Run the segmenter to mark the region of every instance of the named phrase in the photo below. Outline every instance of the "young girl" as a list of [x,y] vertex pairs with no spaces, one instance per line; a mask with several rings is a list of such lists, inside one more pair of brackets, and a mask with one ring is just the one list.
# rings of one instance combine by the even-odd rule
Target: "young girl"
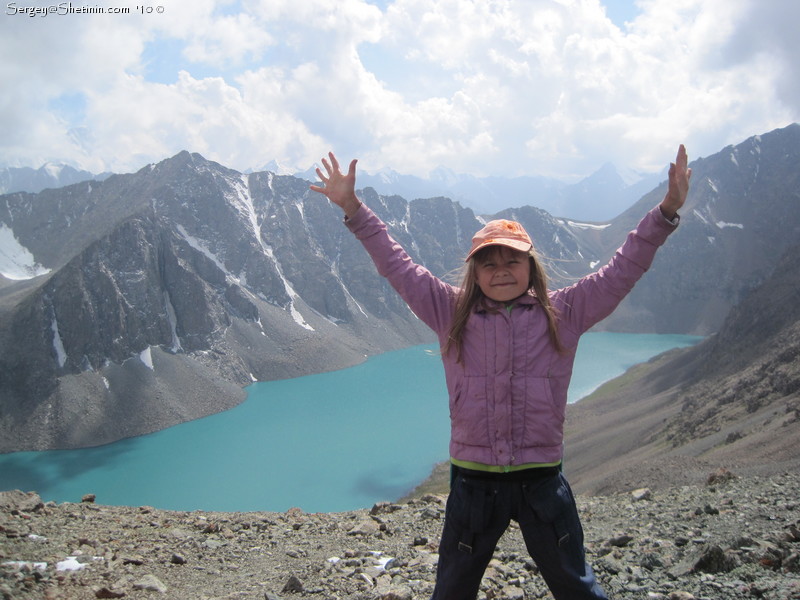
[[346,225],[363,244],[379,270],[412,309],[438,336],[449,396],[451,423],[451,486],[440,545],[434,600],[476,599],[483,574],[498,541],[512,519],[518,522],[528,550],[556,600],[600,599],[606,598],[585,558],[583,534],[572,492],[561,471],[564,420],[568,387],[579,337],[614,310],[651,264],[656,251],[678,224],[677,212],[685,202],[691,174],[683,144],[670,168],[668,190],[661,204],[649,211],[606,266],[566,288],[549,292],[544,271],[527,233],[519,223],[502,220],[490,222],[473,236],[463,285],[458,289],[433,276],[427,269],[414,263],[399,244],[388,235],[386,226],[355,194],[356,160],[351,161],[347,175],[342,173],[334,153],[322,161],[326,174],[317,169],[322,185],[310,186],[344,210]]

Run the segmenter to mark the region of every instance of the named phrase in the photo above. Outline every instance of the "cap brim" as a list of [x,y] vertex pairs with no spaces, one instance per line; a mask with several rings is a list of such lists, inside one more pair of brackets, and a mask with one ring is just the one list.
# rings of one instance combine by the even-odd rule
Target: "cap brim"
[[486,247],[491,246],[504,246],[523,252],[527,252],[532,248],[532,244],[526,242],[521,240],[490,240],[492,241],[487,241],[480,244],[471,250],[465,259],[465,263],[477,252]]

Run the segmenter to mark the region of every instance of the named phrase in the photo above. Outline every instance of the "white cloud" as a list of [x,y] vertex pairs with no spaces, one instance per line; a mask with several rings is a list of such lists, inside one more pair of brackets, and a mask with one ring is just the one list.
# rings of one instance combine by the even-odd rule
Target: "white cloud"
[[186,149],[241,170],[274,160],[304,168],[333,148],[344,160],[357,156],[363,169],[374,171],[384,167],[423,175],[438,165],[476,174],[544,174],[568,177],[586,175],[608,160],[624,166],[657,171],[669,160],[678,144],[685,141],[692,157],[709,154],[732,142],[799,120],[800,88],[798,41],[792,25],[798,21],[800,4],[771,0],[636,0],[639,14],[620,29],[607,18],[600,0],[394,0],[379,7],[362,0],[246,0],[225,2],[173,0],[162,14],[54,16],[40,18],[0,15],[0,52],[19,58],[0,65],[3,89],[0,93],[0,163],[37,166],[46,160],[64,160],[92,170],[133,170]]
[[276,43],[274,37],[267,32],[250,15],[240,14],[227,17],[223,17],[210,22],[204,22],[201,30],[192,32],[191,39],[185,50],[184,54],[189,61],[196,63],[203,63],[221,68],[231,61],[237,64],[249,57],[259,58],[268,47]]

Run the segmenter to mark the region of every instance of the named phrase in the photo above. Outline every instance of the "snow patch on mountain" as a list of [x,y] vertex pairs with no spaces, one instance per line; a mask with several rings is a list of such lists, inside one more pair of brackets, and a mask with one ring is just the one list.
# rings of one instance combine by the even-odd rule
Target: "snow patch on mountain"
[[729,228],[737,228],[741,230],[745,228],[743,224],[733,223],[729,223],[722,221],[718,221],[714,224],[720,229]]
[[151,349],[149,346],[139,353],[139,357],[142,363],[148,368],[152,371],[154,371],[154,368],[151,351]]
[[171,352],[173,353],[177,353],[182,350],[181,342],[177,333],[177,317],[175,309],[168,292],[166,290],[163,292],[166,310],[170,326],[172,339]]
[[590,230],[601,230],[605,229],[610,226],[610,223],[600,224],[584,223],[575,221],[567,220],[559,220],[560,223],[577,229]]
[[289,303],[288,309],[294,321],[299,325],[307,330],[314,331],[313,327],[307,323],[301,314],[297,309],[294,302],[301,297],[295,290],[285,275],[282,268],[273,251],[272,247],[262,242],[262,244],[268,257],[273,261],[278,275],[283,283],[285,291],[291,299]]
[[8,279],[15,280],[25,280],[49,273],[50,270],[38,264],[30,251],[21,244],[14,234],[13,230],[5,224],[0,224],[0,274]]
[[67,355],[59,332],[57,320],[54,316],[51,323],[51,328],[53,335],[53,346],[58,364],[60,368],[63,368],[66,363]]
[[239,279],[228,271],[224,264],[207,246],[205,242],[189,234],[182,225],[177,225],[177,229],[181,235],[191,247],[205,255],[208,258],[226,275],[226,278],[235,283],[240,284]]
[[[233,196],[227,195],[228,200],[247,221],[251,227],[251,231],[259,244],[266,253],[265,244],[262,237],[254,202],[249,187],[249,176],[242,174],[241,176],[230,181],[235,193]],[[272,190],[274,175],[268,172],[267,187]]]
[[52,178],[57,181],[60,177],[65,165],[61,164],[51,163],[46,163],[42,168]]

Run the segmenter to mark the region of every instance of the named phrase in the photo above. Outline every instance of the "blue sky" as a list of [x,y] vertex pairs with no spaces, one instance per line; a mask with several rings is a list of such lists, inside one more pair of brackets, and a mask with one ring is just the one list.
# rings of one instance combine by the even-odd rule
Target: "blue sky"
[[359,157],[361,168],[374,173],[384,168],[422,176],[439,166],[477,175],[545,175],[570,180],[587,175],[609,161],[621,167],[650,172],[661,170],[673,157],[679,143],[686,143],[691,158],[710,155],[727,145],[800,120],[800,52],[794,26],[800,19],[800,3],[778,0],[168,0],[144,14],[126,1],[72,2],[71,6],[131,9],[125,14],[62,14],[61,5],[42,17],[43,2],[7,2],[0,17],[0,128],[0,166],[38,166],[51,160],[94,171],[130,172],[186,149],[238,170],[259,169],[274,160],[290,169],[304,170],[332,149],[344,160]]

